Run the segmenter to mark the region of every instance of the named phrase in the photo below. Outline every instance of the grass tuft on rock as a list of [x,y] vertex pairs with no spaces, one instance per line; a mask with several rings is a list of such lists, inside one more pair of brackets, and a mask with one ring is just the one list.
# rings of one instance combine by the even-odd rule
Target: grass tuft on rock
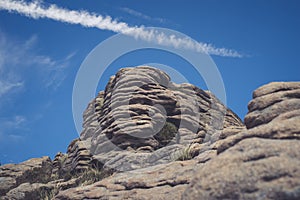
[[177,136],[178,132],[178,128],[172,123],[168,122],[166,122],[163,128],[154,136],[156,140],[157,139],[162,145],[165,145],[169,143],[173,138]]
[[81,186],[89,185],[99,181],[111,175],[112,175],[112,171],[94,168],[91,168],[86,170],[82,173],[78,175],[78,185]]

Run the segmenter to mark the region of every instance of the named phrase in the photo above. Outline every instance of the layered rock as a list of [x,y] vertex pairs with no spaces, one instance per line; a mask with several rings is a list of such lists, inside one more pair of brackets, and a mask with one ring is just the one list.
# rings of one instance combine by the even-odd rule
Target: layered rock
[[[299,139],[300,129],[300,115],[296,105],[291,111],[272,113],[275,117],[267,122],[253,126],[246,124],[249,129],[241,126],[230,126],[212,133],[208,139],[209,142],[199,143],[194,143],[189,150],[192,151],[197,151],[197,155],[191,160],[185,161],[174,161],[166,164],[161,164],[114,175],[94,184],[80,188],[66,190],[58,194],[55,199],[120,199],[124,198],[135,199],[243,199],[300,199],[299,187],[300,183],[300,156],[299,151],[300,143]],[[261,90],[275,92],[280,92],[280,89],[274,89],[270,90],[269,87],[274,88],[275,85],[282,89],[281,83],[271,83],[255,91],[254,94]],[[294,90],[296,83],[292,83],[289,90],[289,83],[284,83],[285,91]],[[246,117],[251,116],[254,109],[251,109],[252,102],[256,101],[256,94],[254,100],[249,103],[249,112]],[[265,101],[261,101],[258,107],[263,105],[272,106],[272,104],[267,105],[270,99],[266,97]],[[293,95],[293,98],[300,104],[298,96]],[[280,101],[289,101],[288,97]]]
[[90,199],[179,199],[189,183],[193,178],[197,163],[195,159],[190,161],[180,162],[175,162],[166,164],[162,164],[142,169],[139,169],[125,173],[116,174],[103,180],[90,185],[78,188],[75,188],[63,191],[58,194],[55,199],[73,200]]
[[159,70],[145,66],[143,67],[122,69],[111,78],[104,91],[100,92],[89,104],[83,116],[83,130],[79,139],[72,140],[65,154],[59,152],[52,161],[47,157],[29,160],[19,164],[9,164],[0,167],[0,199],[55,199],[59,200],[74,199],[300,199],[300,193],[300,139],[300,82],[281,82],[268,84],[257,89],[253,94],[253,99],[248,106],[249,111],[245,118],[245,126],[237,116],[208,91],[204,91],[190,84],[173,84],[167,74]]
[[300,82],[282,83],[278,82],[268,84],[256,90],[253,94],[254,99],[248,105],[249,111],[245,119],[245,123],[249,130],[242,130],[242,131],[220,140],[215,143],[215,148],[219,155],[206,164],[195,173],[196,177],[191,182],[186,191],[183,195],[183,199],[300,199],[300,137]]
[[46,183],[50,181],[50,179],[52,171],[52,163],[50,159],[51,158],[44,156],[46,157],[38,158],[33,158],[19,164],[9,164],[1,166],[0,167],[0,196],[3,196],[10,190],[17,187],[23,183]]
[[53,161],[52,164],[53,165],[52,174],[58,175],[59,176],[62,172],[62,170],[64,166],[65,161],[67,157],[67,154],[63,154],[62,152],[58,152],[55,156]]
[[53,161],[53,174],[63,178],[66,173],[73,173],[81,172],[89,168],[93,165],[92,156],[90,152],[91,138],[99,127],[98,119],[99,115],[100,108],[102,107],[103,102],[103,98],[104,92],[99,92],[98,96],[89,103],[86,109],[83,114],[83,129],[81,133],[80,138],[74,139],[68,146],[66,154],[63,154],[60,152],[56,155]]
[[249,129],[231,137],[225,142],[220,141],[218,146],[219,152],[221,152],[238,142],[246,138],[254,137],[278,139],[300,139],[300,128],[299,124],[300,108],[300,89],[299,91],[300,83],[298,82],[275,82],[262,86],[252,93],[254,98],[248,105],[249,111],[245,118],[245,125]]
[[182,195],[183,199],[271,199],[298,199],[300,196],[299,188],[300,182],[300,154],[298,150],[294,150],[300,148],[300,142],[293,140],[282,140],[262,139],[253,137],[243,140],[208,162],[195,173],[195,177]]
[[[163,144],[159,136],[159,132],[167,122],[174,124],[178,130],[178,135],[173,142],[178,143],[191,143],[195,140],[200,141],[204,140],[205,136],[208,131],[208,127],[213,130],[219,130],[231,125],[244,126],[237,116],[223,105],[211,94],[189,84],[182,84],[178,85],[171,82],[169,76],[156,68],[146,67],[128,68],[120,70],[115,76],[111,78],[105,90],[103,105],[99,110],[99,117],[100,131],[94,135],[94,139],[92,145],[93,153],[97,154],[102,151],[103,141],[103,134],[113,143],[123,150],[129,147],[135,149],[146,146],[153,151],[167,144]],[[167,142],[172,142],[173,137]]]
[[91,160],[91,156],[89,151],[87,150],[85,141],[81,141],[80,139],[74,139],[70,144],[67,151],[67,156],[63,169],[66,171],[70,171],[71,173],[75,173],[79,171],[83,171],[89,168]]
[[104,97],[104,92],[102,91],[98,93],[97,97],[90,102],[87,107],[83,114],[83,129],[80,135],[80,138],[83,140],[87,140],[93,136],[96,131],[99,127],[98,119],[103,105]]
[[245,118],[245,123],[248,128],[252,128],[261,125],[266,124],[270,122],[281,115],[294,111],[300,110],[299,97],[300,99],[300,86],[299,82],[291,82],[287,83],[281,82],[277,82],[275,83],[271,83],[264,86],[256,90],[253,94],[254,99],[250,102],[248,106],[249,112]]
[[[170,161],[170,154],[192,143],[199,143],[208,142],[210,137],[214,132],[230,126],[244,126],[240,119],[230,110],[223,105],[214,95],[209,92],[200,89],[190,84],[176,84],[171,82],[169,77],[166,73],[154,68],[144,66],[142,67],[121,69],[116,75],[112,77],[106,87],[104,92],[99,93],[98,97],[88,105],[89,119],[93,119],[93,124],[98,116],[99,126],[95,131],[93,135],[87,133],[87,128],[85,128],[81,136],[82,140],[89,140],[88,134],[92,141],[90,150],[92,155],[107,167],[113,168],[121,171],[125,171],[158,164],[165,163]],[[92,104],[94,104],[94,116],[92,113]],[[134,164],[129,161],[134,160]]]
[[54,197],[54,195],[50,195],[53,189],[55,187],[49,184],[39,183],[30,183],[26,182],[19,185],[18,187],[14,188],[11,190],[3,197],[0,199],[7,200],[24,200],[39,199],[43,199],[47,196],[45,195],[49,196]]

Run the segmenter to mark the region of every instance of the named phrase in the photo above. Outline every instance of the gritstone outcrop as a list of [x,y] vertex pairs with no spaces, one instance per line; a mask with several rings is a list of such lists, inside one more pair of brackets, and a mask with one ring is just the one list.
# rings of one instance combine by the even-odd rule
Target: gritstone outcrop
[[249,111],[243,123],[238,116],[220,102],[213,94],[190,84],[173,84],[168,75],[160,70],[146,66],[141,67],[121,69],[115,76],[111,77],[104,91],[99,92],[96,98],[91,101],[83,115],[83,129],[79,138],[71,142],[66,153],[58,153],[52,162],[48,157],[32,159],[19,164],[9,164],[0,167],[0,199],[55,199],[59,200],[88,199],[300,199],[300,82],[278,82],[265,85],[254,91],[252,100],[248,106]]

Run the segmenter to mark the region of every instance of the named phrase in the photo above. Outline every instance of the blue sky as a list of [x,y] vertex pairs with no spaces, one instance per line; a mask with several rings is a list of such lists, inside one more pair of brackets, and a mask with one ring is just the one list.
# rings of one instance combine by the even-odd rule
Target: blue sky
[[[291,0],[287,1],[227,1],[169,0],[159,1],[155,0],[107,1],[86,0],[60,1],[38,1],[46,8],[53,4],[60,8],[85,12],[105,16],[109,16],[114,20],[126,23],[126,27],[162,27],[178,31],[185,34],[199,42],[211,44],[217,48],[225,48],[226,51],[211,56],[218,68],[224,81],[227,98],[227,105],[243,119],[247,111],[247,104],[251,99],[253,90],[262,85],[274,81],[299,81],[300,75],[300,61],[299,57],[300,39],[300,2]],[[76,74],[81,64],[90,51],[101,42],[119,32],[97,27],[85,27],[79,24],[72,24],[46,18],[37,18],[27,17],[16,12],[9,12],[3,6],[0,10],[0,163],[20,162],[32,157],[39,157],[45,155],[53,156],[59,151],[65,152],[70,141],[78,136],[72,117],[72,92]],[[159,63],[176,68],[192,83],[202,88],[207,89],[201,77],[195,76],[188,63],[179,57],[166,52],[148,49],[130,53],[120,57],[108,67],[99,83],[98,90],[103,89],[109,76],[113,74],[121,67],[139,65],[145,63]],[[225,55],[229,48],[240,55],[240,57]],[[0,0],[0,5],[4,2],[13,2],[8,0]]]

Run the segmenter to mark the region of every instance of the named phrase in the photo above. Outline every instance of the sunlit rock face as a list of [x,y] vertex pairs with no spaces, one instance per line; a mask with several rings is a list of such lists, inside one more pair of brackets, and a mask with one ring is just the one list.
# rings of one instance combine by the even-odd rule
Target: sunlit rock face
[[100,199],[290,199],[300,199],[300,87],[300,82],[278,82],[265,85],[254,91],[253,98],[248,105],[249,111],[245,118],[245,126],[232,111],[227,108],[209,91],[204,91],[190,84],[173,84],[168,75],[160,70],[146,66],[141,67],[121,69],[115,76],[111,77],[104,91],[99,92],[96,98],[89,103],[83,115],[83,130],[80,137],[70,142],[66,153],[58,152],[53,161],[48,157],[34,158],[19,164],[9,164],[0,166],[0,199],[8,200],[47,199],[65,200]]
[[[122,149],[129,147],[136,149],[143,147],[148,146],[150,150],[155,150],[162,147],[171,142],[181,144],[195,142],[203,143],[207,133],[210,134],[212,130],[220,130],[225,127],[234,126],[243,126],[243,124],[237,116],[223,105],[210,93],[202,90],[190,84],[175,84],[171,82],[169,76],[161,70],[145,66],[142,67],[121,69],[116,75],[112,77],[106,87],[104,93],[100,92],[98,97],[95,102],[96,109],[95,113],[98,117],[99,126],[99,130],[92,135],[93,139],[92,146],[95,154],[101,151],[101,146],[103,142],[103,136],[107,137],[110,141]],[[160,133],[167,121],[172,124],[179,130],[172,137],[168,138],[163,137]]]
[[[84,129],[81,135],[82,140],[90,141],[89,149],[92,155],[103,163],[114,167],[124,165],[131,159],[130,155],[139,158],[135,166],[137,167],[156,164],[153,160],[159,162],[168,161],[171,153],[181,147],[196,143],[201,144],[210,141],[216,132],[230,126],[244,126],[240,119],[230,110],[223,105],[214,95],[207,91],[202,90],[191,84],[176,84],[171,81],[169,76],[164,72],[158,69],[147,66],[141,66],[134,68],[125,68],[120,70],[116,75],[111,77],[104,91],[101,91],[98,95],[89,105],[84,115]],[[158,152],[160,156],[155,155],[156,159],[149,158]],[[130,167],[125,169],[122,166],[122,170],[133,169]]]

